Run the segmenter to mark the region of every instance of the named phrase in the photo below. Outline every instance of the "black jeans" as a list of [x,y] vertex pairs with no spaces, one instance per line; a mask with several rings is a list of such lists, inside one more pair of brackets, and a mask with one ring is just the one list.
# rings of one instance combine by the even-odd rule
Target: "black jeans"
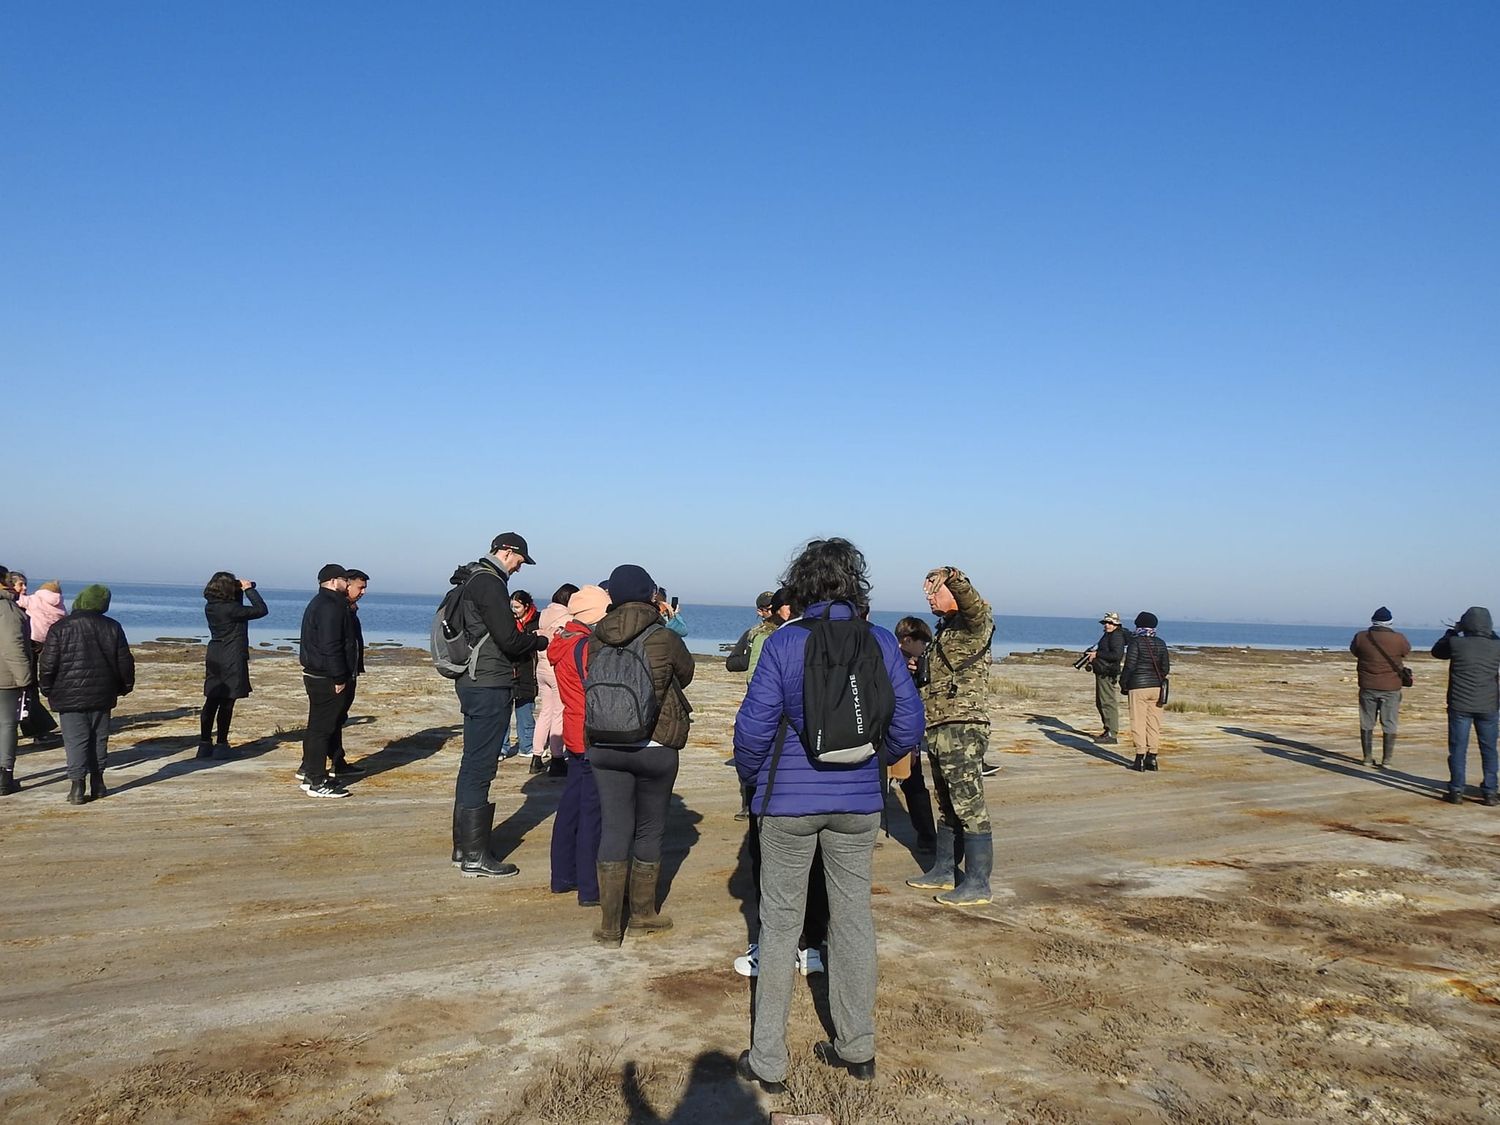
[[599,794],[602,826],[598,858],[599,863],[627,861],[632,858],[643,863],[659,863],[667,811],[679,765],[679,750],[661,746],[649,745],[638,749],[590,747],[587,752]]
[[304,676],[304,686],[309,700],[309,712],[304,736],[302,766],[306,783],[316,785],[327,778],[326,765],[342,704],[342,693],[336,691],[336,682],[326,678]]
[[235,700],[231,698],[208,698],[200,713],[200,742],[209,742],[216,726],[217,730],[217,738],[219,742],[227,742],[235,704]]
[[340,696],[340,709],[331,739],[330,748],[330,755],[332,763],[337,766],[342,766],[347,762],[342,739],[342,729],[348,720],[356,692],[357,680],[351,679]]

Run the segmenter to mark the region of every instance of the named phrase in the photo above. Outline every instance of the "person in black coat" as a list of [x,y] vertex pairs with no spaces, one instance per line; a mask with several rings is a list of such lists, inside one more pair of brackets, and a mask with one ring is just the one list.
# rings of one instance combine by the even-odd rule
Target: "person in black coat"
[[1170,674],[1170,655],[1166,645],[1156,634],[1158,619],[1153,613],[1142,611],[1135,619],[1136,631],[1129,640],[1119,682],[1120,690],[1127,695],[1132,738],[1137,753],[1130,768],[1139,772],[1157,772],[1161,739],[1163,704],[1162,691]]
[[327,775],[328,759],[342,710],[342,696],[353,682],[359,658],[346,591],[348,583],[347,571],[338,564],[328,563],[318,573],[319,588],[304,611],[300,636],[299,656],[309,705],[308,719],[303,742],[301,788],[308,796],[318,798],[348,798],[349,791]]
[[[40,687],[58,714],[64,740],[70,784],[69,804],[81,804],[106,795],[102,774],[106,765],[110,714],[119,697],[130,693],[134,688],[135,666],[125,635],[119,623],[105,615],[112,598],[108,587],[90,584],[75,597],[71,613],[57,622],[50,631],[39,665]],[[84,779],[89,778],[89,792],[85,796]]]
[[339,718],[330,741],[331,774],[334,778],[363,776],[364,767],[348,762],[342,739],[342,729],[348,722],[357,689],[357,677],[365,672],[364,656],[365,650],[364,636],[358,610],[358,603],[366,593],[370,579],[365,571],[348,567],[346,591],[354,649],[356,654],[348,687],[341,695]]
[[[200,739],[197,758],[227,757],[230,751],[228,735],[236,700],[250,695],[248,622],[265,617],[270,612],[253,581],[240,579],[230,572],[215,572],[204,588],[205,614],[210,634],[205,661],[204,705],[200,714]],[[217,748],[209,741],[217,729]]]

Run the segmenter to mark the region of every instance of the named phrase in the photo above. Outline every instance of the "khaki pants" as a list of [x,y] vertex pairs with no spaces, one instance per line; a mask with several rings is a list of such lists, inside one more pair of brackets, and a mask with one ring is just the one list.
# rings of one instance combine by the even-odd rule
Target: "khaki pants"
[[1159,687],[1131,689],[1128,694],[1128,708],[1132,741],[1137,752],[1155,754],[1159,752],[1161,741],[1162,719],[1163,709],[1157,706],[1160,691]]

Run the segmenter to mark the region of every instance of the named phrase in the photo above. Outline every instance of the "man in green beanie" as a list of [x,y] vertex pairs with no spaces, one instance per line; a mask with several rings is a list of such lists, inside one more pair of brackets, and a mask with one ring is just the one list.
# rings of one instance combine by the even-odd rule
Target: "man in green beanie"
[[[102,774],[106,765],[110,714],[119,697],[134,690],[135,666],[124,632],[118,622],[106,615],[112,597],[107,587],[95,584],[82,589],[73,602],[72,612],[55,623],[44,646],[39,669],[39,686],[58,716],[64,741],[70,785],[69,804],[82,804],[106,795]],[[85,796],[85,776],[89,784]]]

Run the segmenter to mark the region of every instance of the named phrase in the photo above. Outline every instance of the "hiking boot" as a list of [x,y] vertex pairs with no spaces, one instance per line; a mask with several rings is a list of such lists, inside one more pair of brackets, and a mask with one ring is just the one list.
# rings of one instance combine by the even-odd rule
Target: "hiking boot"
[[1157,772],[1159,768],[1157,755],[1154,753],[1146,753],[1142,769],[1147,772]]
[[108,793],[104,783],[102,769],[91,770],[89,777],[89,799],[92,800],[104,798]]
[[88,802],[88,798],[85,792],[85,781],[81,778],[71,780],[69,793],[67,797],[67,803],[74,805],[80,805]]
[[1462,804],[1464,800],[1464,796],[1462,792],[1450,790],[1441,798],[1448,803],[1456,805]]
[[1382,758],[1378,768],[1384,769],[1391,767],[1394,762],[1397,737],[1396,733],[1388,733],[1382,732]]
[[465,877],[509,878],[519,874],[519,867],[497,859],[491,852],[491,841],[495,804],[489,803],[482,806],[458,809],[461,859],[460,874]]
[[799,949],[797,955],[797,969],[804,977],[825,972],[825,966],[819,949],[815,947],[810,947],[806,949]]
[[528,775],[535,775],[546,771],[546,762],[540,755],[531,754],[528,770]]
[[630,919],[626,933],[633,937],[649,936],[672,928],[673,923],[670,918],[659,913],[656,904],[656,895],[661,863],[645,863],[634,860],[630,863],[629,884]]
[[1374,766],[1373,749],[1373,730],[1360,730],[1360,738],[1363,766]]
[[1500,793],[1492,792],[1485,792],[1482,798],[1482,804],[1487,807],[1493,807],[1500,806]]
[[1145,754],[1136,754],[1133,762],[1125,768],[1138,772],[1144,772]]
[[852,1077],[861,1081],[872,1081],[875,1076],[875,1059],[857,1063],[848,1061],[839,1056],[831,1041],[820,1041],[814,1044],[813,1052],[816,1057],[827,1065],[844,1070]]
[[1118,744],[1118,739],[1113,733],[1107,733],[1097,739],[1096,742],[1101,745],[1114,745]]
[[735,958],[733,965],[735,971],[742,976],[753,978],[758,976],[759,947],[757,943],[751,943],[748,947],[745,955]]
[[212,759],[221,761],[228,760],[232,760],[234,756],[234,752],[231,746],[227,740],[220,740],[214,746],[212,752]]
[[19,791],[20,787],[14,779],[14,771],[11,769],[0,769],[0,795],[9,795]]
[[622,862],[598,862],[596,868],[600,891],[601,923],[593,932],[594,939],[602,945],[619,946],[623,938],[626,889],[629,876],[629,863]]
[[746,1050],[740,1055],[736,1064],[736,1072],[740,1078],[757,1086],[767,1094],[776,1095],[784,1094],[786,1090],[785,1082],[779,1081],[771,1081],[763,1079],[753,1071],[749,1059],[750,1052]]
[[200,760],[205,759],[211,759],[213,756],[213,746],[208,740],[202,740],[198,745],[195,757]]
[[566,757],[553,757],[547,761],[547,776],[550,778],[566,778],[568,771],[568,763]]
[[950,890],[955,887],[956,843],[954,830],[940,823],[935,830],[936,841],[934,858],[931,868],[919,875],[905,881],[908,886],[921,890]]
[[992,901],[990,882],[993,858],[992,833],[976,834],[965,834],[963,848],[964,852],[962,881],[952,890],[935,896],[935,900],[944,905],[959,907],[985,905]]
[[300,787],[303,792],[310,797],[327,799],[346,798],[351,796],[349,791],[330,779],[326,779],[316,783],[304,781]]
[[334,764],[330,772],[332,777],[363,777],[366,771],[362,766],[346,761],[341,761]]

